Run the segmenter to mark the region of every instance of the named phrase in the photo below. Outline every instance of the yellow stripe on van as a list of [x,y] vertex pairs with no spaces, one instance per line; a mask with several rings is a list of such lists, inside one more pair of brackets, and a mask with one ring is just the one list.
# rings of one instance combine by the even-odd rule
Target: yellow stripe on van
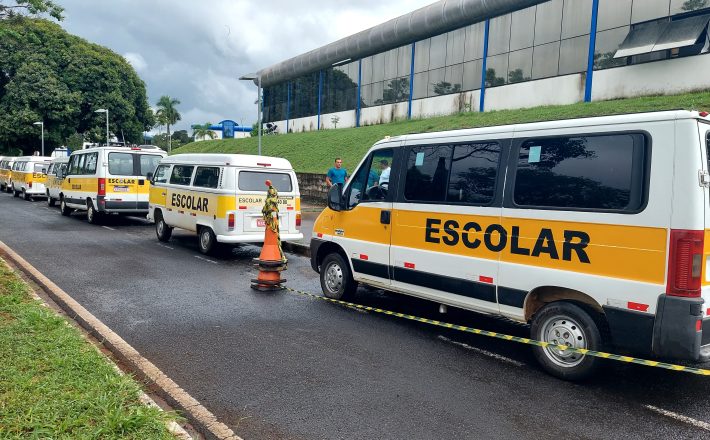
[[[167,188],[155,188],[151,190],[150,203],[159,206],[178,211],[200,215],[216,216],[218,218],[225,218],[227,212],[236,210],[236,196],[232,195],[223,195],[197,191],[181,190],[175,190]],[[161,195],[165,191],[165,196]]]
[[[664,283],[667,231],[663,228],[658,228],[575,222],[565,222],[533,219],[505,218],[450,214],[398,210],[393,214],[392,245],[396,246],[454,254],[507,262],[660,284]],[[380,242],[367,237],[371,234],[366,225],[379,224],[379,210],[375,210],[376,216],[360,219],[348,212],[342,217],[355,224],[346,227],[335,215],[334,224],[346,229],[349,239],[359,234],[354,230],[363,226],[363,240]]]

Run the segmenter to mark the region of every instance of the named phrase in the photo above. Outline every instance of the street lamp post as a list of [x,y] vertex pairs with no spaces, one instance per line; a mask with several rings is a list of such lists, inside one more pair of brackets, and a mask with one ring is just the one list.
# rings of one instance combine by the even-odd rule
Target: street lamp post
[[107,109],[99,109],[94,112],[96,113],[105,113],[106,115],[106,146],[110,145],[109,144],[109,110]]
[[41,127],[41,151],[43,157],[45,155],[44,142],[44,122],[42,121],[38,121],[40,122],[36,122],[32,125],[40,125]]
[[239,78],[241,80],[257,80],[258,91],[257,100],[258,118],[257,122],[258,126],[258,155],[261,155],[262,149],[262,123],[261,119],[262,113],[262,106],[261,91],[262,87],[261,82],[261,76],[258,74],[248,74],[250,75],[245,75]]

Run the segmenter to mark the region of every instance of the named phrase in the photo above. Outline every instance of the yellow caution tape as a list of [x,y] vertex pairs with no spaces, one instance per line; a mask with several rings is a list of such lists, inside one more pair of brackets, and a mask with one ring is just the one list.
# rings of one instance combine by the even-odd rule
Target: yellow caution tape
[[564,345],[557,345],[546,342],[484,330],[419,317],[412,315],[382,309],[329,298],[319,295],[286,287],[285,290],[316,299],[371,312],[379,313],[436,326],[442,327],[519,343],[543,347],[554,346],[561,351],[565,351],[627,363],[631,363],[645,366],[653,367],[705,376],[710,376],[710,370],[679,365],[614,354],[586,349],[579,349]]

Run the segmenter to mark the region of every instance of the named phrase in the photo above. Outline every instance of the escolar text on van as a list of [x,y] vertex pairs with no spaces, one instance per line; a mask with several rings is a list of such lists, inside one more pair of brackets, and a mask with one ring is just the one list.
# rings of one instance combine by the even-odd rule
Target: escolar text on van
[[600,359],[557,349],[556,344],[591,350],[610,350],[697,361],[710,359],[710,126],[706,113],[675,111],[536,123],[385,138],[372,148],[344,188],[334,187],[329,194],[328,207],[315,222],[311,247],[312,268],[320,273],[322,289],[327,297],[343,298],[353,294],[360,283],[483,313],[503,316],[531,325],[531,337],[554,345],[534,348],[536,357],[551,374],[568,379],[580,379],[594,372]]
[[299,231],[301,225],[300,194],[295,173],[291,165],[286,159],[261,156],[227,154],[181,154],[163,158],[152,177],[148,218],[155,222],[157,238],[162,241],[169,241],[174,227],[198,233],[200,251],[206,254],[212,253],[219,244],[258,243],[263,241],[265,224],[261,213],[265,200],[267,188],[264,181],[270,180],[279,193],[280,240],[298,240],[304,237]]

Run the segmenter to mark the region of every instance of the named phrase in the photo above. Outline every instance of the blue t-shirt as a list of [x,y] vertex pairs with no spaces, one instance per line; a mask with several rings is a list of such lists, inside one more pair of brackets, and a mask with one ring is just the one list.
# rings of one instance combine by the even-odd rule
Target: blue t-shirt
[[333,185],[340,183],[340,184],[344,184],[347,176],[347,171],[343,168],[339,168],[333,167],[328,170],[327,176],[331,181]]

